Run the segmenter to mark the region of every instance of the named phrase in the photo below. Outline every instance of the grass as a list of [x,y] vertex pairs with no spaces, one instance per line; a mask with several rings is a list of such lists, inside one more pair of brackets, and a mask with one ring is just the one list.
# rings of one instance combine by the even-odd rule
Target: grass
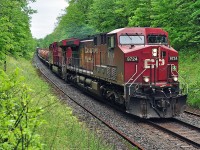
[[[68,107],[56,96],[52,94],[52,90],[50,85],[40,78],[37,73],[31,62],[21,58],[17,60],[11,57],[7,57],[7,72],[8,74],[14,71],[18,67],[20,70],[20,75],[23,76],[25,84],[29,85],[32,90],[31,97],[34,99],[31,107],[39,106],[43,111],[42,115],[37,117],[44,123],[37,129],[37,132],[40,136],[41,140],[44,149],[50,149],[63,150],[61,149],[69,150],[73,149],[80,150],[88,149],[93,150],[100,150],[113,149],[112,145],[108,145],[96,136],[95,133],[86,128],[85,123],[79,122],[77,118],[72,114],[72,110]],[[3,69],[2,65],[1,66]]]
[[179,52],[179,71],[180,75],[184,78],[185,82],[187,83],[189,88],[188,97],[187,103],[192,106],[199,108],[200,108],[200,51],[193,51],[187,50],[189,51],[183,51]]

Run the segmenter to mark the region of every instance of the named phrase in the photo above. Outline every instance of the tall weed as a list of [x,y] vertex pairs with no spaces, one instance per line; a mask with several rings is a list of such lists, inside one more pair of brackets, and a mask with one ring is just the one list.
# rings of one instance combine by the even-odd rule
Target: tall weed
[[179,71],[180,75],[184,78],[186,83],[187,83],[189,88],[188,97],[187,103],[192,106],[200,108],[200,51],[191,50],[185,51],[187,50],[179,52],[179,59],[180,57],[179,64]]
[[13,149],[41,149],[42,147],[39,136],[36,132],[36,128],[41,124],[41,120],[38,120],[38,116],[41,114],[41,110],[36,107],[31,107],[30,104],[33,100],[30,95],[31,91],[31,90],[27,84],[23,83],[24,79],[23,77],[19,75],[19,69],[16,69],[14,72],[8,75],[4,71],[0,70],[0,111],[0,149],[8,150]]

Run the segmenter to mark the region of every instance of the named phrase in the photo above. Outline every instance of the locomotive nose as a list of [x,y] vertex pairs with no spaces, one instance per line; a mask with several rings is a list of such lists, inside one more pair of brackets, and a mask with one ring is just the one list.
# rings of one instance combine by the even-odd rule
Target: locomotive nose
[[185,94],[184,96],[174,97],[170,99],[163,99],[157,100],[149,99],[144,97],[138,96],[140,97],[135,97],[135,96],[130,99],[129,105],[129,109],[127,109],[127,112],[138,116],[144,118],[170,118],[176,116],[184,112],[186,106],[185,105],[187,97]]

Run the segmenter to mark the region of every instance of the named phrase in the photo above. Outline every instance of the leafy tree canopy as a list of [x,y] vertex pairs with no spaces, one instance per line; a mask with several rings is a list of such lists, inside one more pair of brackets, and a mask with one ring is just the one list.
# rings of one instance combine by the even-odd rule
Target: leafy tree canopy
[[0,53],[1,59],[5,58],[5,54],[11,54],[15,56],[27,56],[30,51],[35,47],[35,44],[31,34],[30,27],[30,19],[29,15],[35,12],[31,8],[27,7],[29,2],[34,2],[34,0],[28,1],[30,0],[1,0],[0,3]]

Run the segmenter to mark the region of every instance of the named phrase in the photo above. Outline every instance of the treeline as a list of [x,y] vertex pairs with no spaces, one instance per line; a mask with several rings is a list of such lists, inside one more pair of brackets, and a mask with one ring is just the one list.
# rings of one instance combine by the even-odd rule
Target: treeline
[[7,55],[12,54],[12,56],[14,56],[27,57],[32,50],[35,49],[36,42],[32,37],[32,35],[30,29],[30,14],[35,13],[32,9],[28,7],[28,3],[30,2],[34,2],[36,0],[0,0],[0,60],[6,59],[5,58],[6,53]]
[[196,49],[200,48],[200,43],[199,45],[200,37],[200,1],[196,0],[173,0],[175,1],[167,0],[68,0],[69,4],[65,11],[65,14],[59,17],[58,20],[57,26],[52,34],[48,35],[43,39],[38,40],[40,47],[46,47],[54,41],[58,41],[65,38],[72,37],[77,37],[81,38],[98,32],[108,32],[112,30],[117,28],[128,27],[159,27],[163,28],[168,31],[170,36],[171,44],[174,47],[178,50],[183,49]]

